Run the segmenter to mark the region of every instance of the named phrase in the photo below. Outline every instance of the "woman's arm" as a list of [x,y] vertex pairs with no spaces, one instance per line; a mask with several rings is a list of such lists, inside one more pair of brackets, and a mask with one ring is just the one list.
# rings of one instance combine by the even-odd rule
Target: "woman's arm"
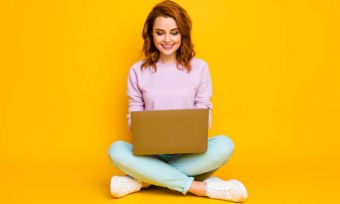
[[143,111],[144,109],[144,102],[142,93],[138,85],[138,80],[136,71],[132,67],[129,72],[128,79],[127,87],[128,103],[128,115],[127,113],[128,124],[129,130],[131,126],[131,112],[134,111]]
[[212,92],[212,82],[208,65],[206,63],[202,71],[200,83],[197,91],[195,97],[194,105],[195,109],[201,109],[201,108],[205,109],[209,109],[209,129],[211,128],[212,124],[212,110],[213,106],[211,102]]

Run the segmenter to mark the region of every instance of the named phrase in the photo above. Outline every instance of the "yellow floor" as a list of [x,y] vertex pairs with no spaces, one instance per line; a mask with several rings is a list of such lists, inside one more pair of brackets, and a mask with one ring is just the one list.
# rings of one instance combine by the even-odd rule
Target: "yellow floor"
[[[70,164],[59,162],[52,164],[46,163],[42,164],[32,163],[14,163],[2,165],[1,170],[0,190],[1,194],[0,200],[0,204],[15,203],[104,203],[135,203],[140,202],[153,204],[151,203],[221,203],[226,201],[216,200],[188,195],[184,196],[181,194],[164,188],[156,187],[152,187],[119,199],[112,198],[109,193],[109,180],[111,175],[122,173],[103,160],[100,162],[82,162]],[[240,180],[247,185],[249,195],[249,199],[245,202],[250,204],[279,203],[340,203],[340,188],[339,169],[336,164],[316,163],[308,162],[304,163],[294,162],[266,162],[254,164],[250,162],[246,163],[241,163],[235,159],[217,171],[215,175],[219,176],[225,179],[235,178]]]

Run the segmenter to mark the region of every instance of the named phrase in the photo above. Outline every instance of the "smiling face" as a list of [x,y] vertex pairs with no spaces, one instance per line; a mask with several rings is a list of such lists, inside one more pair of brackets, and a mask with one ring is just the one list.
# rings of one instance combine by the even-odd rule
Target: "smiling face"
[[174,60],[175,58],[176,60],[176,52],[180,46],[181,44],[181,35],[177,26],[176,22],[173,18],[169,17],[164,17],[160,16],[155,19],[152,33],[154,41],[154,44],[159,51],[160,53],[160,58],[165,58]]

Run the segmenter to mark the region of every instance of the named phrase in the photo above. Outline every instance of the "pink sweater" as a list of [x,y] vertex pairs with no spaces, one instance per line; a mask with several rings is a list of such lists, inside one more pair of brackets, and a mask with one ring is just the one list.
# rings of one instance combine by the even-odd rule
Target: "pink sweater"
[[204,60],[195,57],[191,59],[192,70],[188,74],[186,70],[177,69],[176,64],[169,64],[157,63],[157,73],[148,68],[147,70],[141,71],[141,65],[143,61],[141,60],[133,64],[129,71],[127,88],[128,102],[128,112],[127,116],[129,129],[131,125],[131,118],[130,113],[133,111],[156,110],[179,109],[198,109],[200,108],[209,109],[209,128],[211,128],[212,120],[212,105],[211,101],[212,93],[212,83],[208,65]]

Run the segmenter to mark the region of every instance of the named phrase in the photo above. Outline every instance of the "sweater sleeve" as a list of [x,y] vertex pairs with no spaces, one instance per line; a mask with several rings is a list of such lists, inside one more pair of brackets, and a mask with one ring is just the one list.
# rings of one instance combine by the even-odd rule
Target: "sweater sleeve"
[[212,124],[212,110],[213,106],[211,101],[212,93],[212,82],[209,69],[207,64],[206,63],[203,70],[202,70],[200,83],[198,87],[197,91],[195,95],[194,106],[195,109],[209,109],[209,129],[211,128]]
[[138,80],[136,71],[132,68],[131,68],[128,75],[127,91],[128,101],[128,112],[127,116],[128,122],[128,127],[130,130],[131,124],[131,112],[134,111],[143,111],[144,109],[144,102],[142,93],[138,85]]

